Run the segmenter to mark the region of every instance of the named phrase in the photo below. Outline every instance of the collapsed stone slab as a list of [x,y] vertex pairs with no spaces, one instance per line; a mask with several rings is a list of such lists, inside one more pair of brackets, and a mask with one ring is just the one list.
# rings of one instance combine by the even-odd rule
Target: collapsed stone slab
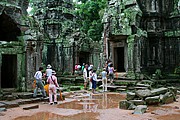
[[161,103],[160,102],[160,96],[152,96],[154,97],[149,97],[145,98],[146,104],[149,105],[153,105]]
[[141,114],[145,113],[147,109],[147,105],[138,105],[135,109],[133,113],[134,114]]
[[144,113],[146,109],[145,110],[145,107],[138,106],[141,105],[151,105],[166,104],[171,103],[175,101],[176,101],[176,94],[178,93],[176,88],[174,87],[170,87],[166,88],[164,87],[160,87],[162,88],[157,88],[152,90],[148,89],[142,90],[138,90],[134,92],[127,92],[126,100],[120,101],[119,104],[119,109],[134,110],[132,109],[137,110],[133,112],[136,114]]
[[39,105],[31,105],[33,106],[28,106],[23,108],[23,110],[27,110],[40,108],[39,107]]

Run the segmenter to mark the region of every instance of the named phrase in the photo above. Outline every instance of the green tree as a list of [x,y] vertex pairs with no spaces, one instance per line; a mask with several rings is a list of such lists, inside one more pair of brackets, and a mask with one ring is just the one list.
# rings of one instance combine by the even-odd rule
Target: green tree
[[92,40],[97,41],[101,40],[101,35],[103,28],[103,24],[101,22],[103,11],[107,4],[107,0],[80,0],[78,1],[82,3],[80,4],[76,4],[76,9],[75,14],[78,18],[77,23],[78,26],[80,26],[80,31],[86,33]]

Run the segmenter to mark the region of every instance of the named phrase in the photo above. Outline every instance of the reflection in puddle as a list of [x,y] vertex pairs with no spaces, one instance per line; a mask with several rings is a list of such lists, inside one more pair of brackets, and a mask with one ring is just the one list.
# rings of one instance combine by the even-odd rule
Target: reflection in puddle
[[60,117],[62,117],[55,114],[51,113],[44,112],[42,113],[38,113],[34,115],[29,117],[30,116],[28,116],[19,117],[13,120],[49,120],[49,118],[53,118],[52,119]]
[[83,112],[86,112],[84,113],[89,112],[96,112],[97,110],[97,108],[98,104],[96,104],[93,102],[89,102],[83,101],[85,102],[77,103],[83,106]]
[[65,116],[57,115],[52,113],[42,112],[43,113],[38,113],[32,116],[28,117],[27,116],[19,117],[13,120],[97,120],[97,119],[96,117],[100,114],[96,113],[85,113],[87,114],[82,113],[71,116]]
[[88,104],[92,106],[94,105],[95,106],[96,104],[98,110],[99,109],[105,109],[114,108],[118,108],[119,102],[120,100],[124,100],[125,98],[125,96],[123,95],[117,94],[113,94],[103,93],[101,94],[95,94],[91,96],[88,97],[90,98],[82,98],[75,100],[77,101],[62,104],[58,105],[59,108],[74,109],[79,109],[77,110],[84,109],[82,108],[86,105],[85,104],[89,105]]
[[57,105],[57,108],[68,109],[82,110],[82,113],[76,114],[77,115],[68,116],[64,116],[58,115],[51,113],[44,112],[42,113],[38,113],[32,116],[28,117],[21,117],[14,119],[17,120],[25,120],[23,119],[30,120],[52,120],[56,119],[65,120],[93,120],[91,119],[96,120],[96,116],[97,118],[99,114],[98,111],[98,109],[105,109],[114,108],[118,108],[120,99],[121,100],[124,100],[126,96],[115,93],[114,94],[110,93],[102,93],[98,94],[90,95],[87,97],[77,97],[77,99],[75,101],[71,102],[69,102]]
[[97,104],[98,104],[98,109],[105,109],[114,108],[118,108],[119,104],[120,99],[121,100],[124,100],[125,98],[125,96],[118,94],[110,94],[104,93],[102,94],[98,94],[91,97],[94,99],[98,99],[98,100],[94,102]]

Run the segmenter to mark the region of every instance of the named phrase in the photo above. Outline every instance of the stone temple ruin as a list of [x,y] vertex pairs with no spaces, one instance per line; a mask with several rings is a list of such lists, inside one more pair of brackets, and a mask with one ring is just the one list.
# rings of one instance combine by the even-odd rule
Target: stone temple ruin
[[[86,34],[80,32],[78,27],[76,24],[77,17],[73,14],[74,8],[73,0],[35,0],[32,6],[36,8],[33,16],[29,16],[26,11],[29,5],[29,0],[1,0],[0,3],[0,88],[13,88],[21,91],[25,91],[32,88],[33,74],[40,66],[45,66],[50,64],[56,69],[57,73],[61,75],[65,73],[69,74],[73,74],[74,70],[74,65],[77,63],[92,63],[97,68],[102,68],[104,65],[106,60],[110,59],[112,61],[117,72],[126,72],[129,79],[138,79],[162,78],[162,74],[166,75],[166,77],[170,78],[179,76],[180,47],[180,21],[179,0],[128,0],[109,0],[102,20],[104,28],[100,42],[95,42],[88,38]],[[175,73],[173,77],[171,73]]]
[[[110,59],[112,61],[117,72],[126,72],[125,76],[121,77],[117,76],[113,86],[107,88],[110,91],[127,91],[127,99],[119,102],[119,108],[124,109],[135,109],[134,114],[140,114],[146,111],[148,105],[156,105],[170,103],[176,101],[177,89],[167,84],[174,83],[174,84],[179,83],[180,63],[180,0],[109,0],[103,16],[102,23],[104,24],[104,28],[100,42],[95,42],[88,38],[86,34],[80,32],[78,27],[76,24],[77,17],[73,14],[74,8],[72,0],[35,0],[32,6],[36,8],[33,16],[29,16],[26,11],[29,5],[29,0],[1,0],[0,3],[0,98],[6,96],[5,94],[1,94],[1,90],[8,88],[12,88],[19,91],[25,91],[32,90],[32,86],[33,76],[36,70],[41,66],[45,66],[50,63],[58,73],[58,82],[64,85],[71,86],[67,89],[73,90],[80,90],[80,85],[83,86],[83,80],[82,76],[73,76],[68,74],[73,74],[74,70],[74,65],[77,63],[91,63],[97,68],[102,68],[104,65],[106,60]],[[162,79],[163,75],[172,81],[168,81],[162,80],[158,81],[157,79]],[[9,99],[15,98],[17,96],[10,95]],[[171,80],[176,77],[175,82]],[[32,94],[28,94],[30,99]]]
[[180,31],[179,32],[180,24],[180,12],[178,8],[178,0],[171,0],[173,1],[165,0],[111,0],[108,2],[108,6],[105,11],[103,19],[104,27],[103,37],[104,45],[103,51],[106,57],[112,60],[117,71],[122,72],[128,72],[131,78],[139,78],[139,73],[144,73],[153,74],[158,69],[166,73],[174,72],[175,68],[179,66],[180,57],[179,57]]

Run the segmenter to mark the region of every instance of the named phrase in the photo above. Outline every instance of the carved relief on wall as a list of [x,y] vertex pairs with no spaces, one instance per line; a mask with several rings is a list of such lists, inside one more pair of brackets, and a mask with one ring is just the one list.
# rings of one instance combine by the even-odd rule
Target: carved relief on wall
[[158,0],[147,0],[146,3],[146,7],[148,12],[159,12],[159,4]]

